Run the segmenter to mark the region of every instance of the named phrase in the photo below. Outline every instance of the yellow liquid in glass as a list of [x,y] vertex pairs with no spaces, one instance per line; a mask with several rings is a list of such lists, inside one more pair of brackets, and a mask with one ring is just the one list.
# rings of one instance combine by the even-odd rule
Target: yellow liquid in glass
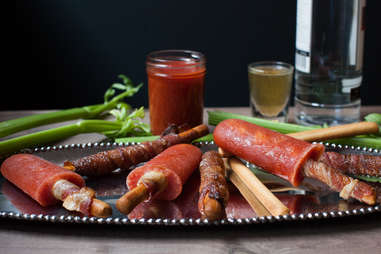
[[259,66],[257,67],[252,67],[249,71],[250,97],[252,105],[254,105],[256,111],[260,112],[263,116],[270,117],[275,117],[284,109],[288,102],[290,94],[292,83],[292,70],[288,69],[284,67],[272,66]]

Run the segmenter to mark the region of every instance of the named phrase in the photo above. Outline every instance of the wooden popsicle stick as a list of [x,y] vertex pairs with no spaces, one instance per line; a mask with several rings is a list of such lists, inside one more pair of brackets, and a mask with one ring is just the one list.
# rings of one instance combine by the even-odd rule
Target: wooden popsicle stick
[[281,183],[277,181],[269,180],[265,180],[261,179],[261,182],[270,189],[270,191],[274,193],[277,192],[294,191],[304,191],[304,189],[299,188],[291,186],[286,186]]
[[234,171],[230,170],[229,177],[229,178],[234,185],[235,185],[242,195],[252,208],[256,214],[256,215],[260,217],[265,216],[271,216],[271,214],[263,205],[257,198],[254,193],[250,191],[242,180]]
[[75,170],[75,166],[69,161],[65,161],[63,167],[74,172]]
[[120,212],[124,214],[128,214],[139,204],[145,200],[149,198],[149,193],[148,189],[145,185],[141,183],[137,187],[123,195],[123,196],[116,201],[116,207]]
[[289,213],[289,209],[264,185],[252,172],[249,168],[248,168],[239,160],[235,158],[230,158],[229,163],[231,168],[238,176],[243,182],[246,186],[256,197],[263,205],[273,216],[284,215]]
[[298,188],[292,187],[279,187],[275,188],[270,188],[270,191],[273,193],[283,192],[290,191],[299,191],[303,190]]
[[110,217],[112,214],[112,209],[110,205],[105,202],[98,199],[94,198],[91,204],[90,210],[90,214],[97,217],[104,217],[102,218]]
[[339,138],[349,137],[359,135],[377,133],[379,130],[377,123],[371,122],[360,122],[356,123],[341,125],[331,127],[312,130],[294,133],[286,134],[289,136],[302,140],[311,142],[314,141],[320,141]]
[[116,207],[121,213],[125,214],[129,214],[137,205],[146,200],[150,197],[161,192],[166,188],[168,183],[166,176],[162,172],[156,171],[147,171],[140,179],[136,187],[131,190],[118,199],[116,203]]
[[202,125],[199,125],[183,132],[182,132],[177,135],[181,138],[189,139],[193,139],[199,137],[201,137],[207,135],[209,132],[208,126],[204,124],[200,124]]
[[[228,176],[231,182],[238,188],[240,192],[258,216],[267,216],[272,215],[276,216],[279,215],[288,214],[288,208],[284,206],[282,202],[276,197],[271,192],[255,175],[252,171],[245,166],[241,161],[235,158],[227,158],[223,158],[225,167],[229,172]],[[222,157],[224,154],[230,157],[231,153],[225,152],[222,148],[217,148]],[[259,200],[257,195],[261,196]],[[261,184],[257,185],[258,181]],[[263,195],[259,192],[264,192]],[[248,184],[249,181],[252,184]],[[253,188],[256,185],[258,186]]]
[[218,152],[222,158],[229,158],[235,156],[229,152],[226,151],[219,147],[218,148]]

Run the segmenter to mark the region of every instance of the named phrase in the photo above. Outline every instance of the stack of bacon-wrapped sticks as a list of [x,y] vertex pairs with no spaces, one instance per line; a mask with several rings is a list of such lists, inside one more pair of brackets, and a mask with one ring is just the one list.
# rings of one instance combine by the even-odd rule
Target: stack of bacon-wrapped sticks
[[[199,148],[188,143],[208,133],[207,126],[201,125],[184,132],[167,134],[155,141],[115,149],[88,156],[74,161],[67,161],[62,168],[30,155],[15,155],[7,159],[1,167],[2,174],[43,206],[62,200],[65,208],[81,212],[86,215],[99,216],[111,216],[111,208],[103,202],[94,198],[94,192],[84,187],[84,180],[78,175],[97,176],[108,174],[117,169],[128,170],[139,163],[146,162],[143,166],[134,168],[128,175],[126,181],[129,191],[117,200],[116,207],[121,213],[128,214],[143,201],[165,200],[170,201],[178,198],[188,178],[198,169],[200,173],[198,200],[198,208],[201,218],[216,220],[225,217],[229,199],[229,188],[226,180],[227,170],[221,155],[215,151],[209,151],[203,154]],[[214,142],[227,153],[252,163],[269,172],[285,179],[295,186],[299,185],[305,177],[315,178],[326,184],[332,189],[339,192],[343,199],[354,198],[362,202],[372,205],[376,203],[376,194],[374,188],[366,183],[352,178],[346,174],[361,174],[381,176],[381,156],[359,155],[346,155],[330,152],[326,152],[323,145],[310,143],[257,126],[241,120],[229,119],[220,123],[214,130]],[[258,191],[265,190],[262,187],[254,190],[243,174],[238,174],[238,179],[233,173],[231,179],[234,184],[244,183],[238,189],[244,192],[254,200]],[[269,195],[260,195],[262,204]],[[27,171],[20,169],[29,164]],[[282,208],[280,214],[289,211]],[[268,208],[272,215],[272,208]]]

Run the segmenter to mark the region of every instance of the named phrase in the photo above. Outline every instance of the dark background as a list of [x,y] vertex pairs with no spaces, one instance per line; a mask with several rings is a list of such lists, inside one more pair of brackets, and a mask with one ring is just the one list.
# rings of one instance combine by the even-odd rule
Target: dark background
[[[201,0],[185,1],[144,0],[136,1],[67,0],[63,1],[35,0],[33,1],[16,1],[15,34],[12,38],[13,43],[11,55],[14,62],[6,76],[11,76],[12,81],[4,86],[7,90],[0,102],[0,110],[23,109],[58,109],[99,103],[103,103],[103,92],[114,82],[119,81],[117,74],[125,74],[138,83],[143,81],[146,85],[145,56],[151,51],[163,49],[190,49],[202,52],[207,56],[207,75],[205,106],[248,106],[247,63],[263,60],[279,60],[294,64],[294,55],[296,16],[296,0],[210,1]],[[362,105],[380,105],[381,83],[379,79],[380,73],[380,6],[379,1],[368,0],[367,5],[363,76],[361,91]],[[147,85],[128,102],[135,106],[148,105]]]

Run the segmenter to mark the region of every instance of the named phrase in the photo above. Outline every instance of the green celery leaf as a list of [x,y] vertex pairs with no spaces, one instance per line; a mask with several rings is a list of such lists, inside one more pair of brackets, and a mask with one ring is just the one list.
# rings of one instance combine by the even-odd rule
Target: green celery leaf
[[119,74],[118,77],[118,78],[122,79],[123,83],[127,85],[127,84],[131,84],[132,85],[133,83],[130,78],[129,78],[123,74]]
[[366,181],[371,182],[377,182],[381,183],[381,177],[371,176],[367,176],[363,175],[365,176],[354,176],[355,178]]
[[379,113],[371,113],[364,117],[365,120],[369,122],[375,122],[379,125],[381,125],[381,114]]
[[121,127],[119,130],[106,132],[104,134],[110,138],[117,138],[129,136],[147,136],[151,135],[149,126],[141,121],[145,116],[144,107],[140,107],[139,109],[135,109],[131,114],[127,115],[127,108],[122,106],[120,107],[122,108],[113,110],[110,113],[116,117],[117,121],[121,123]]
[[121,90],[126,90],[126,86],[120,83],[114,83],[113,85],[112,83],[112,88],[118,89]]
[[115,90],[113,89],[110,89],[106,90],[106,91],[104,95],[104,102],[106,103],[110,101],[110,98],[114,96],[115,92]]

